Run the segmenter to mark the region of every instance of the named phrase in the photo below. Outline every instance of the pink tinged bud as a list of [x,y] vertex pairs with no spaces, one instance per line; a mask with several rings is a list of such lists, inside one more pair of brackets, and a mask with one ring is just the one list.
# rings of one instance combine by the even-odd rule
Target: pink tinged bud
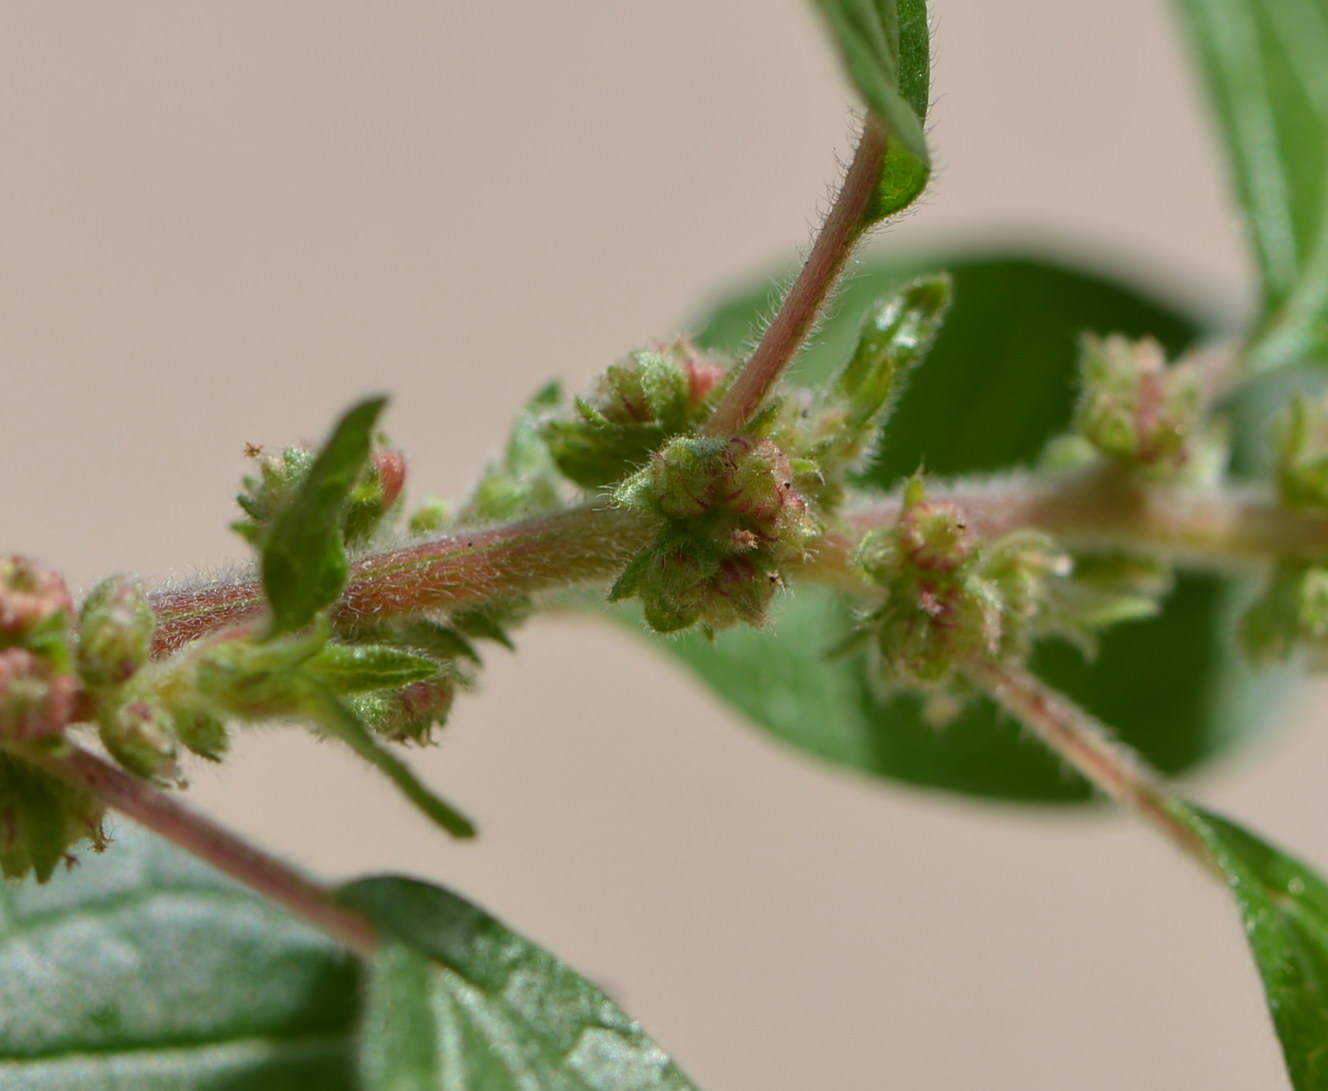
[[375,464],[382,491],[382,508],[385,510],[391,507],[401,495],[406,478],[406,462],[404,454],[398,450],[378,452],[374,457]]
[[45,624],[52,624],[56,614],[62,612],[67,619],[73,617],[73,606],[65,582],[58,574],[45,570],[26,558],[13,556],[0,559],[0,639],[8,638],[8,642],[17,642]]
[[28,741],[59,733],[68,725],[74,714],[77,688],[72,677],[57,674],[49,663],[24,649],[15,647],[0,650],[0,739]]
[[704,401],[725,373],[725,367],[718,363],[699,361],[688,359],[682,366],[688,381],[688,398],[689,406],[694,408]]

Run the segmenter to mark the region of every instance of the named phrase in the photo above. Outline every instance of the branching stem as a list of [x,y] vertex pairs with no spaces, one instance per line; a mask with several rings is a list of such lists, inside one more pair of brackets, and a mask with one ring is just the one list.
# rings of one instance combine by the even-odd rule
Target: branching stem
[[371,923],[336,903],[330,891],[174,799],[165,792],[142,781],[71,743],[69,752],[60,758],[23,751],[23,756],[70,785],[94,794],[109,806],[203,860],[263,896],[291,911],[362,956],[372,956],[378,943]]
[[1030,729],[1049,748],[1105,794],[1133,810],[1208,871],[1217,874],[1211,855],[1199,836],[1174,814],[1167,790],[1133,752],[1116,740],[1104,725],[1022,667],[985,661],[973,661],[967,668],[968,674],[993,700]]
[[804,266],[758,344],[705,426],[705,433],[712,436],[737,435],[753,417],[812,331],[851,253],[867,229],[866,212],[870,206],[880,174],[886,147],[886,136],[879,123],[868,117],[848,173]]

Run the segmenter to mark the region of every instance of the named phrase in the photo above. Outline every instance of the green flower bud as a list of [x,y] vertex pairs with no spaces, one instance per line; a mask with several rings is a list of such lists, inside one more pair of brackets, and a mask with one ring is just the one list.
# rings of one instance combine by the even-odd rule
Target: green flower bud
[[1175,474],[1191,460],[1195,443],[1202,439],[1203,391],[1198,371],[1192,364],[1184,362],[1168,367],[1160,344],[1150,339],[1134,342],[1118,334],[1102,338],[1089,335],[1083,339],[1081,353],[1081,396],[1076,412],[1076,430],[1107,456],[1128,466],[1158,475]]
[[1281,500],[1288,507],[1300,510],[1328,510],[1328,396],[1312,401],[1297,392],[1285,408],[1273,421],[1272,436],[1277,462],[1277,480]]
[[658,631],[673,632],[699,622],[712,631],[741,623],[761,625],[770,600],[782,582],[781,567],[805,554],[822,529],[793,483],[793,471],[783,451],[769,439],[744,436],[728,438],[675,437],[653,456],[649,465],[624,483],[614,495],[618,502],[660,515],[666,522],[653,544],[633,559],[610,593],[610,600],[641,597],[647,622]]
[[576,402],[577,419],[544,421],[541,432],[561,473],[581,487],[592,488],[615,484],[643,464],[668,438],[693,431],[704,418],[710,396],[726,369],[722,363],[702,357],[688,341],[680,340],[653,350],[640,350],[608,368],[589,397]]
[[229,737],[227,729],[222,720],[206,712],[192,709],[179,709],[171,711],[171,728],[178,741],[192,752],[210,761],[220,761],[229,748]]
[[179,782],[179,771],[176,763],[175,739],[169,714],[159,705],[143,700],[133,700],[123,704],[103,709],[99,719],[100,738],[113,758],[126,769],[138,776],[156,781]]
[[149,659],[152,635],[155,628],[155,618],[143,589],[136,582],[116,577],[100,583],[86,599],[80,612],[78,629],[79,637],[76,655],[77,669],[84,683],[93,689],[119,686],[133,676]]
[[456,694],[456,682],[447,676],[411,684],[395,691],[351,699],[351,705],[360,717],[378,733],[392,742],[425,745],[432,743],[434,729],[444,727]]
[[258,473],[243,479],[241,492],[235,499],[248,518],[231,523],[231,527],[252,545],[258,546],[267,527],[275,516],[289,501],[313,464],[316,456],[313,451],[298,447],[290,447],[283,450],[280,456],[265,455],[260,447],[251,446],[246,453],[257,462]]
[[47,882],[72,845],[88,838],[99,852],[107,842],[101,827],[105,807],[91,794],[72,788],[41,770],[11,755],[0,752],[0,874],[9,879],[22,879],[33,873],[38,882]]
[[1285,561],[1277,566],[1265,592],[1247,611],[1241,620],[1240,637],[1243,648],[1256,664],[1287,660],[1297,648],[1307,646],[1320,654],[1328,649],[1328,568]]

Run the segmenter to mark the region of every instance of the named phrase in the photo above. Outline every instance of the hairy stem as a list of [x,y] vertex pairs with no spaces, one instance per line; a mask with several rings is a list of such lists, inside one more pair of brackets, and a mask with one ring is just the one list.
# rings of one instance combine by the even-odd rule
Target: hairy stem
[[810,334],[853,249],[868,227],[865,218],[879,178],[886,148],[886,136],[880,125],[868,116],[849,171],[804,266],[759,343],[705,426],[706,435],[725,436],[739,434],[758,409]]
[[1173,813],[1171,798],[1155,776],[1132,751],[1117,741],[1103,724],[1020,666],[976,660],[968,665],[967,674],[999,705],[1024,724],[1055,753],[1104,793],[1137,813],[1211,873],[1218,874],[1208,850],[1196,833]]
[[88,791],[118,811],[198,857],[272,901],[309,922],[362,956],[372,956],[378,943],[371,923],[336,903],[330,891],[203,816],[186,807],[166,793],[134,777],[87,751],[70,743],[70,751],[60,757],[23,751],[23,756],[70,785]]
[[[1279,559],[1312,559],[1328,555],[1328,516],[1287,510],[1267,491],[1253,488],[1189,489],[1142,484],[1106,466],[1050,479],[1024,475],[936,484],[928,490],[929,500],[956,504],[978,536],[992,537],[1023,527],[1045,530],[1070,548],[1154,551],[1191,567],[1229,571],[1265,566]],[[350,582],[336,613],[339,618],[403,616],[472,605],[498,597],[613,579],[656,532],[655,522],[632,511],[584,506],[555,515],[464,534],[454,534],[360,558],[353,564]],[[159,594],[152,599],[158,621],[153,654],[164,655],[197,638],[260,617],[264,607],[261,588],[253,579]],[[795,576],[845,588],[861,587],[849,561],[857,538],[871,528],[896,524],[902,504],[894,497],[846,513],[846,529],[829,534]]]
[[[1278,559],[1314,559],[1328,555],[1328,516],[1286,509],[1264,489],[1250,488],[1199,489],[1146,485],[1108,467],[1102,467],[1045,480],[1019,474],[975,483],[960,481],[928,488],[928,501],[952,503],[963,512],[971,531],[987,538],[1025,527],[1044,530],[1068,547],[1153,551],[1190,567],[1231,571],[1266,565]],[[896,523],[901,509],[898,500],[890,500],[850,512],[846,519],[856,532]],[[823,564],[834,564],[834,542]],[[839,541],[841,550],[849,539]]]
[[[631,557],[648,543],[656,528],[652,520],[632,511],[584,506],[550,516],[467,533],[449,535],[360,558],[352,564],[349,582],[334,615],[339,620],[410,615],[471,605],[495,598],[616,577]],[[251,579],[156,595],[151,601],[159,623],[154,638],[154,655],[164,655],[201,636],[260,617],[265,605],[262,588]]]

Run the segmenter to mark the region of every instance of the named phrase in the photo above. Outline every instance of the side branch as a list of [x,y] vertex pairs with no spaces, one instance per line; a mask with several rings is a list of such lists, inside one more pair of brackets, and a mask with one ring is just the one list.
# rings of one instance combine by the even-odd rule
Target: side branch
[[1169,796],[1158,780],[1132,751],[1118,742],[1104,725],[1022,667],[976,660],[966,667],[969,677],[997,703],[1026,726],[1055,753],[1108,796],[1136,812],[1208,871],[1216,873],[1209,851],[1200,838],[1172,812]]
[[[1106,467],[1044,480],[1022,474],[976,482],[939,483],[928,490],[929,501],[952,503],[964,513],[973,532],[989,538],[1023,527],[1045,530],[1064,545],[1075,548],[1151,551],[1192,567],[1232,571],[1284,559],[1311,560],[1328,556],[1328,516],[1287,509],[1264,488],[1191,489],[1144,485]],[[889,500],[850,512],[846,521],[858,532],[896,523],[900,510],[899,501]],[[822,564],[834,564],[834,543]],[[838,546],[841,556],[848,543],[844,539]]]
[[801,271],[759,343],[705,426],[705,433],[714,437],[738,434],[752,418],[811,332],[853,249],[866,229],[865,215],[873,197],[880,174],[886,147],[886,135],[878,123],[868,116],[847,177]]
[[371,956],[377,947],[376,933],[368,921],[335,903],[331,892],[164,793],[71,743],[71,752],[61,758],[26,752],[22,756],[70,785],[91,792],[112,807],[305,920],[364,957]]

